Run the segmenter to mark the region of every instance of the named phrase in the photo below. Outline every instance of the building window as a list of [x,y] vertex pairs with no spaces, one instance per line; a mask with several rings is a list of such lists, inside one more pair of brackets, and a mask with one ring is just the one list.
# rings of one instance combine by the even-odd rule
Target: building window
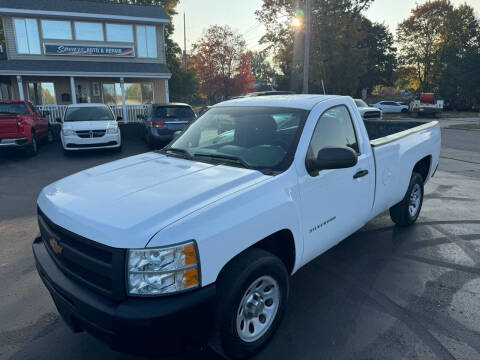
[[45,39],[57,39],[72,40],[72,32],[71,25],[70,21],[46,20],[41,20],[42,32],[42,37]]
[[136,34],[138,54],[136,54],[140,57],[157,58],[157,48],[156,33],[155,26],[136,25]]
[[118,24],[106,24],[106,33],[107,41],[116,42],[133,42],[133,29],[132,25]]
[[54,83],[50,82],[28,82],[28,100],[36,105],[56,105],[56,100]]
[[13,99],[12,96],[11,88],[10,84],[4,83],[0,83],[0,100],[9,100]]
[[104,41],[103,27],[102,23],[86,22],[75,22],[75,36],[76,40],[95,41]]
[[[153,103],[153,83],[125,83],[125,93],[126,97],[125,101],[127,105],[135,105]],[[103,95],[104,103],[111,105],[122,105],[122,98],[121,87],[120,83],[103,83]]]
[[20,54],[41,54],[40,46],[38,26],[36,19],[25,19],[15,18],[14,21],[15,34],[16,40],[17,52]]
[[154,96],[153,95],[153,84],[151,83],[142,83],[141,86],[142,104],[149,104],[153,103]]

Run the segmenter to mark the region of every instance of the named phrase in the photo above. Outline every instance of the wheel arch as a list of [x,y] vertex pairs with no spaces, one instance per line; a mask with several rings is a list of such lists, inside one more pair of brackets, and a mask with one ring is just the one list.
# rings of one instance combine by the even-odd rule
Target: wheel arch
[[432,160],[432,156],[428,155],[418,161],[415,165],[412,172],[415,172],[421,175],[425,184],[427,180],[430,172]]
[[254,248],[261,249],[270,253],[278,257],[282,261],[286,268],[289,275],[292,274],[295,267],[297,253],[294,236],[291,230],[286,228],[275,232],[265,237],[244,250],[231,259],[223,266],[218,275],[217,280],[220,275],[229,265],[232,261],[249,249]]

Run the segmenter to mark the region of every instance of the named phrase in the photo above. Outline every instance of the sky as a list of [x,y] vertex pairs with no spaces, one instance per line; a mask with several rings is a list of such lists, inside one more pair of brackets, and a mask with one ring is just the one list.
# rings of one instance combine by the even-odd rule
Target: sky
[[[183,12],[186,16],[187,51],[189,51],[192,43],[196,42],[210,25],[223,25],[228,24],[233,29],[243,35],[250,50],[261,50],[265,47],[257,42],[265,31],[264,27],[257,21],[254,13],[261,8],[263,1],[259,0],[180,0],[177,10],[178,14],[174,17],[173,22],[175,28],[174,39],[183,49]],[[410,10],[415,7],[415,3],[423,3],[428,0],[375,0],[371,6],[365,14],[372,21],[384,23],[394,32],[398,24],[410,15]],[[480,0],[451,0],[453,4],[458,5],[466,2],[476,10],[480,16]]]

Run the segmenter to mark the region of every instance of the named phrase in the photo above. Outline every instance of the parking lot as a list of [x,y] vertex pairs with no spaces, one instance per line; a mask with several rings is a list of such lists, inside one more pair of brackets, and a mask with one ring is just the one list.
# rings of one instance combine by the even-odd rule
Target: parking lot
[[[437,173],[427,186],[423,209],[417,224],[407,229],[394,227],[387,212],[373,220],[358,232],[303,268],[292,278],[290,302],[286,316],[279,331],[266,349],[258,355],[258,359],[480,359],[480,130],[447,129],[449,122],[462,123],[454,120],[443,120],[442,157]],[[38,233],[35,199],[45,185],[75,172],[119,158],[148,151],[139,136],[132,135],[124,139],[123,152],[88,152],[65,157],[58,143],[42,147],[36,157],[30,158],[18,153],[6,152],[0,154],[0,296],[0,359],[133,359],[139,357],[117,353],[87,334],[73,334],[61,320],[49,295],[36,273],[31,247],[34,236]],[[182,354],[163,356],[169,359],[214,359],[218,357],[209,350],[192,348]]]

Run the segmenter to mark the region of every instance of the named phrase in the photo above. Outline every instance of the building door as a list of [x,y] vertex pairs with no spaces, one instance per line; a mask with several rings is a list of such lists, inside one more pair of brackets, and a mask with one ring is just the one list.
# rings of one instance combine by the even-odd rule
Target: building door
[[91,101],[91,92],[90,85],[89,81],[85,80],[77,80],[76,83],[76,91],[77,103],[90,103]]

